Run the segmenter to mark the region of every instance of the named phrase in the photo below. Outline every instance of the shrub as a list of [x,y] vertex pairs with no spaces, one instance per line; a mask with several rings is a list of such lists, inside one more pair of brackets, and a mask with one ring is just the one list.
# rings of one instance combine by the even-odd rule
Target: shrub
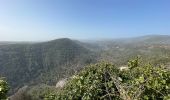
[[46,96],[46,100],[99,100],[162,100],[166,100],[170,99],[170,71],[167,69],[161,66],[154,66],[150,64],[143,64],[139,63],[139,59],[138,58],[134,60],[129,60],[128,65],[129,70],[126,70],[120,71],[118,67],[116,67],[112,64],[108,63],[100,63],[86,67],[79,73],[70,78],[70,79],[62,90],[58,91],[58,93],[57,94],[49,93],[51,94]]
[[0,100],[6,99],[7,97],[7,93],[9,89],[7,82],[1,79],[0,80]]

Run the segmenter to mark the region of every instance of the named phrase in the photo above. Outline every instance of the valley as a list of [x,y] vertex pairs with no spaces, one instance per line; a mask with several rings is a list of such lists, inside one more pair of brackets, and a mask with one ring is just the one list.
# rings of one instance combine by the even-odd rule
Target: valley
[[[85,67],[85,66],[99,62],[108,62],[112,63],[117,66],[121,66],[126,65],[127,61],[136,57],[140,56],[141,60],[146,63],[151,63],[155,65],[159,65],[160,64],[164,65],[168,68],[170,68],[169,64],[170,62],[170,42],[168,42],[170,39],[170,35],[167,39],[167,36],[144,36],[146,37],[141,37],[125,39],[119,39],[103,41],[83,42],[66,38],[58,39],[46,42],[30,43],[10,43],[0,45],[0,76],[5,77],[10,87],[9,95],[13,95],[12,98],[17,98],[17,96],[27,95],[29,94],[28,98],[34,97],[35,100],[39,98],[39,99],[49,91],[57,91],[55,85],[59,80],[67,78],[77,73]],[[18,99],[12,99],[15,100],[20,100]]]

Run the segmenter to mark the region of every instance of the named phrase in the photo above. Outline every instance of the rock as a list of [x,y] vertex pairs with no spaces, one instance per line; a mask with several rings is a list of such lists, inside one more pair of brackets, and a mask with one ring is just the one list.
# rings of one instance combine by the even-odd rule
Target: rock
[[56,85],[56,88],[63,88],[67,81],[67,79],[63,79],[59,81],[58,81]]
[[120,71],[127,70],[130,68],[127,66],[122,66],[118,69],[120,69]]

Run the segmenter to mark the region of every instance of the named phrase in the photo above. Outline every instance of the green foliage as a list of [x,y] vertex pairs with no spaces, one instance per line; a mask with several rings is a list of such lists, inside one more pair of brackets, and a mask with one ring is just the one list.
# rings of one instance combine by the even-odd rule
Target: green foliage
[[130,69],[121,71],[118,68],[111,64],[107,63],[103,63],[92,65],[91,65],[83,70],[78,74],[73,76],[68,82],[65,87],[56,94],[50,93],[51,94],[46,96],[46,100],[80,100],[78,99],[86,100],[90,100],[88,99],[95,100],[164,100],[168,100],[170,96],[170,71],[167,69],[161,66],[154,66],[150,64],[145,64],[139,63],[139,59],[138,58],[134,60],[130,60],[128,63],[128,68]]
[[7,97],[7,93],[9,89],[7,82],[1,79],[0,80],[0,100],[4,100],[3,99],[5,100]]
[[[87,67],[81,72],[77,75],[73,76],[67,84],[65,88],[60,92],[62,93],[58,93],[58,96],[54,99],[65,100],[74,100],[81,99],[86,100],[90,99],[94,100],[103,99],[115,98],[120,99],[119,97],[119,93],[114,92],[117,91],[115,87],[114,83],[112,80],[112,76],[115,76],[119,71],[114,65],[107,63],[100,63],[102,64],[89,65],[91,66]],[[55,97],[52,95],[49,95],[49,98],[51,98],[51,96]]]
[[44,100],[54,100],[58,99],[54,93],[50,93],[50,94],[45,95]]
[[[40,84],[42,85],[38,84],[40,85],[28,86],[30,87],[26,86],[25,86],[19,89],[14,95],[10,96],[10,99],[13,100],[41,100],[45,98],[47,94],[49,95],[51,93],[56,93],[57,89],[56,90],[55,86],[49,86],[45,84]],[[48,99],[51,97],[50,95]],[[53,98],[52,100],[54,100]]]
[[44,84],[40,85],[34,86],[29,87],[29,88],[26,92],[26,94],[30,96],[31,98],[31,100],[37,100],[44,99],[45,95],[52,93],[54,93],[58,90],[53,86],[49,86]]
[[[125,88],[128,92],[129,96],[133,98],[131,99],[149,100],[156,100],[168,98],[168,97],[170,93],[170,71],[162,66],[154,66],[150,64],[146,64],[148,65],[142,65],[134,66],[133,68],[129,67],[131,68],[127,71],[123,71],[125,72],[120,76],[123,78],[127,79],[126,81],[125,79],[124,86],[127,88]],[[134,60],[129,62],[130,66],[132,65],[132,66],[136,63],[135,61],[137,60]]]

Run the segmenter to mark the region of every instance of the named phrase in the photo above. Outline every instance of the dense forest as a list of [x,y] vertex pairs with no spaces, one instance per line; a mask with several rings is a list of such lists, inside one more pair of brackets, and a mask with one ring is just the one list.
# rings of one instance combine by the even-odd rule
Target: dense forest
[[[155,36],[146,36],[134,38],[121,39],[105,40],[80,41],[68,39],[66,38],[58,39],[46,42],[32,42],[28,43],[26,42],[22,43],[14,42],[1,43],[0,48],[0,77],[4,77],[0,83],[0,88],[5,87],[3,92],[0,91],[0,98],[4,98],[9,97],[13,100],[82,100],[90,100],[88,99],[97,100],[113,100],[111,99],[120,100],[168,100],[170,97],[170,75],[169,71],[170,65],[170,36],[157,35]],[[59,87],[55,86],[57,82],[60,82],[60,80],[65,80],[66,85],[65,83],[64,87]],[[125,68],[125,70],[121,71],[120,68]]]

